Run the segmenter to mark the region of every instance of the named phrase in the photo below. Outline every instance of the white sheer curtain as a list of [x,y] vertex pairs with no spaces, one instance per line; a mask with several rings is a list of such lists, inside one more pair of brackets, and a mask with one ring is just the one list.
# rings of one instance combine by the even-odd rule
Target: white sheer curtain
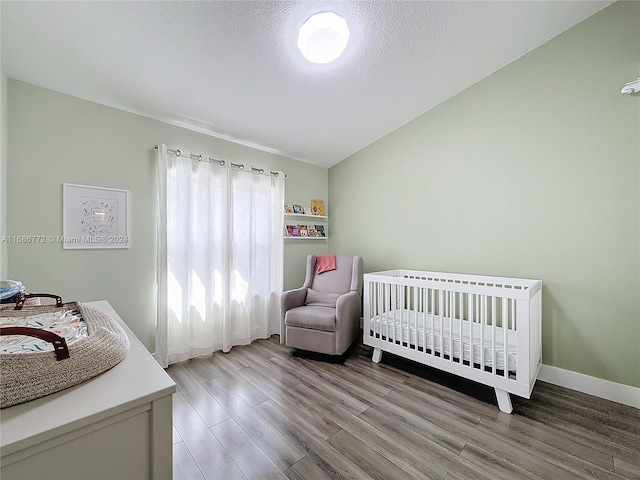
[[280,297],[283,281],[283,232],[284,174],[261,174],[248,166],[241,170],[228,164],[222,166],[217,162],[200,161],[184,151],[178,153],[161,144],[157,150],[159,173],[158,206],[158,295],[156,357],[162,366],[199,356],[207,355],[218,350],[229,351],[232,346],[249,343],[258,338],[265,338],[280,331]]

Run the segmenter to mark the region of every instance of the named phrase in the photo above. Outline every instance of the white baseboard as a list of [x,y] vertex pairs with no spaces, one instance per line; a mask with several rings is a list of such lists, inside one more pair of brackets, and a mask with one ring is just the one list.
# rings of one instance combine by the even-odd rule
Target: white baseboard
[[538,375],[539,380],[612,401],[640,409],[640,388],[617,383],[548,365],[543,364]]

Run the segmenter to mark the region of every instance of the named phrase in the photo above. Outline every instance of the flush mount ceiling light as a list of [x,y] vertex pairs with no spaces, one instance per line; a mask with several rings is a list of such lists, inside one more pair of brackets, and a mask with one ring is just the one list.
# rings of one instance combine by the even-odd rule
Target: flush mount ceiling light
[[297,44],[304,57],[311,62],[323,64],[328,63],[338,58],[346,48],[349,39],[350,33],[345,19],[332,12],[323,12],[311,16],[302,26],[299,31]]

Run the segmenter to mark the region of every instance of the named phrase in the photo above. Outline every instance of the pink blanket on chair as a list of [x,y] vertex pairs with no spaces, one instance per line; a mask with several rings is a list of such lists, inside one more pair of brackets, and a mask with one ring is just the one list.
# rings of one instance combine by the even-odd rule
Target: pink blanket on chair
[[317,257],[316,262],[316,274],[319,274],[336,269],[336,255],[323,255]]

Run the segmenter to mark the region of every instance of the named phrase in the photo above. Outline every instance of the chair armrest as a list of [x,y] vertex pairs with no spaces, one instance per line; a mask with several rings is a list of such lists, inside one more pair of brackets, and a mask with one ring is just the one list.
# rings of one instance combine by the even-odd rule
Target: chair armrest
[[292,290],[284,291],[281,296],[281,305],[283,316],[286,311],[291,309],[297,307],[303,306],[306,298],[307,291],[307,287],[302,287]]
[[336,322],[339,323],[342,321],[349,321],[361,317],[362,306],[360,297],[356,291],[351,291],[338,297],[336,305]]
[[293,308],[303,306],[306,298],[307,291],[307,287],[301,287],[297,289],[285,291],[281,294],[281,316],[280,339],[280,344],[286,344],[286,335],[285,316],[287,311]]

